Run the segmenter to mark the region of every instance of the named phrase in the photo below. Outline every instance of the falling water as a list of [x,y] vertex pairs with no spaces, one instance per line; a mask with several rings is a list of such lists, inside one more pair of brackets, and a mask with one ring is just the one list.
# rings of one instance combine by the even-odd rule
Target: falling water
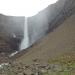
[[28,22],[27,17],[25,17],[24,30],[24,37],[21,43],[20,50],[26,49],[29,45],[29,41],[28,32]]

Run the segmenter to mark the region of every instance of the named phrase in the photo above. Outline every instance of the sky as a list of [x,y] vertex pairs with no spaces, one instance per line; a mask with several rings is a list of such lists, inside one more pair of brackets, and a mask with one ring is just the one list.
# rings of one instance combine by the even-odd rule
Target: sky
[[53,4],[57,2],[59,0],[0,0],[0,13],[10,16],[24,16],[29,17],[35,15],[39,12],[46,8],[47,7],[51,4]]

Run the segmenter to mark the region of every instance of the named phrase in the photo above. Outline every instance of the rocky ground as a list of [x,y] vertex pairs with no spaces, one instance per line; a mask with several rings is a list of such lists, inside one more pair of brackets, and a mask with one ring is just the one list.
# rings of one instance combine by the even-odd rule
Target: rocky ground
[[1,67],[0,68],[0,75],[75,75],[75,56],[74,52],[70,53],[67,53],[63,55],[62,55],[59,57],[54,59],[54,58],[47,61],[45,64],[41,63],[40,64],[41,60],[40,59],[36,59],[32,60],[33,62],[34,63],[29,65],[22,63],[9,62],[9,64],[8,65],[4,65]]

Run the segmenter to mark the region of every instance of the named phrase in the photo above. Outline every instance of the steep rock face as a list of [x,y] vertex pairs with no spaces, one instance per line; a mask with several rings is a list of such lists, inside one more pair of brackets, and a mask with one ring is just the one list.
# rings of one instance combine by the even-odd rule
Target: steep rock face
[[60,24],[64,22],[63,21],[74,13],[75,13],[75,8],[74,10],[75,6],[75,0],[58,0],[58,2],[49,6],[47,6],[49,7],[44,10],[40,12],[36,15],[32,17],[31,16],[28,20],[28,27],[29,33],[28,31],[29,36],[30,44],[34,44],[33,43],[38,41],[35,40],[39,40],[39,39],[44,37],[48,32],[53,31],[53,29],[54,29],[60,25],[62,25]]
[[[50,29],[52,29],[53,26],[53,29],[60,16],[60,14],[62,18],[63,17],[62,13],[59,13],[63,11],[63,6],[64,8],[65,2],[66,0],[61,1],[63,0],[58,0],[58,2],[47,7],[47,8],[40,12],[36,15],[32,17],[28,18],[28,30],[29,36],[30,44],[34,44],[33,43],[38,41],[35,40],[38,40],[42,38],[47,34]],[[55,23],[55,24],[51,24],[52,22]],[[56,19],[57,17],[57,21]]]
[[27,64],[32,63],[32,60],[37,58],[41,60],[41,62],[45,62],[49,60],[47,59],[51,59],[60,56],[58,55],[62,55],[62,54],[70,52],[70,53],[73,52],[74,54],[75,50],[75,15],[73,15],[69,18],[61,25],[52,32],[50,33],[43,39],[38,43],[31,47],[32,48],[27,49],[28,52],[26,54],[24,51],[21,53],[14,56],[15,59],[16,57],[16,62],[20,62],[27,63]]
[[0,32],[5,32],[11,36],[14,34],[19,37],[19,35],[23,35],[23,31],[24,23],[24,17],[20,17],[12,16],[8,16],[0,14]]
[[4,52],[9,54],[10,53],[15,52],[13,51],[19,50],[19,45],[21,41],[21,40],[23,37],[23,33],[24,21],[24,17],[17,17],[7,16],[0,14],[0,52]]

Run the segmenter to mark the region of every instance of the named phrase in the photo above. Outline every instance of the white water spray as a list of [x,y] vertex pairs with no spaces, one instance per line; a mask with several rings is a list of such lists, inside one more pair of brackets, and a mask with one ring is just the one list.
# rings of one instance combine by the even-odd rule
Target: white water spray
[[29,41],[28,30],[28,22],[27,17],[25,17],[24,30],[24,38],[21,43],[20,50],[26,49],[29,45]]

